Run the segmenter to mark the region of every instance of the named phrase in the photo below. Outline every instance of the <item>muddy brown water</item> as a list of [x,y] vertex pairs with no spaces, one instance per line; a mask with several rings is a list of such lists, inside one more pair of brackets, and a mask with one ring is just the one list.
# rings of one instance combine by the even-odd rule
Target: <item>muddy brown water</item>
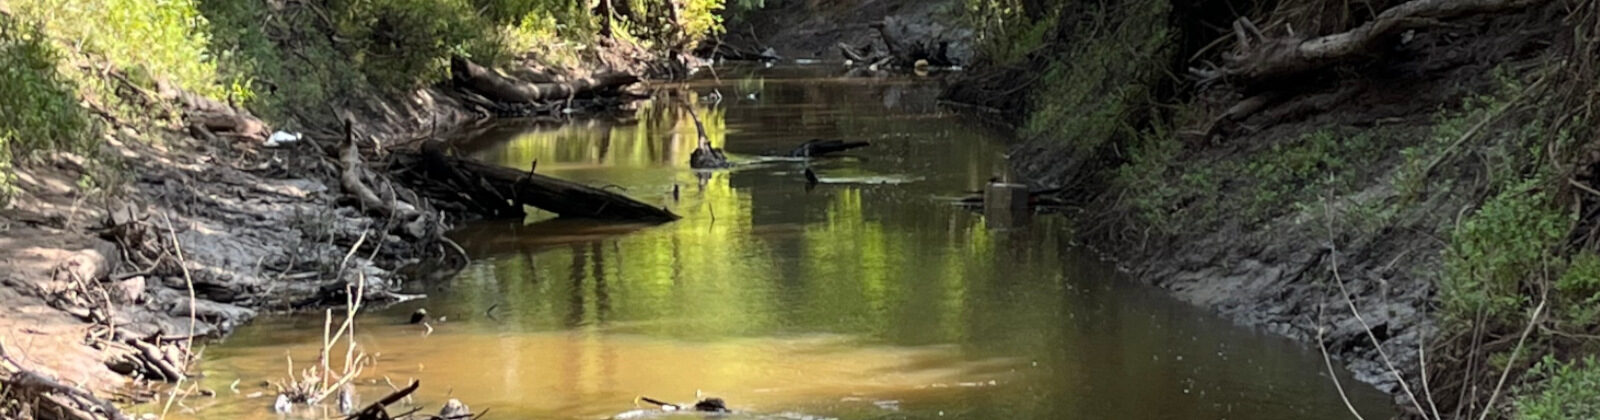
[[[1316,349],[1236,326],[1133,282],[1071,242],[1071,221],[1043,216],[1020,228],[990,229],[981,215],[950,205],[949,198],[978,188],[1001,167],[1007,136],[938,106],[936,84],[922,79],[835,79],[842,70],[827,65],[722,69],[721,81],[704,80],[670,88],[723,95],[720,105],[694,100],[713,140],[743,166],[704,174],[685,167],[695,141],[693,123],[671,106],[646,101],[632,115],[554,127],[506,126],[462,143],[464,154],[522,169],[537,159],[537,172],[614,188],[682,214],[684,220],[660,226],[611,225],[531,216],[527,221],[470,223],[453,236],[476,260],[456,277],[408,285],[428,298],[362,313],[357,331],[360,350],[374,356],[355,387],[367,402],[414,378],[423,383],[414,401],[433,413],[444,399],[457,397],[494,419],[591,419],[654,416],[633,410],[636,395],[689,403],[698,393],[720,397],[747,418],[1208,419],[1349,418]],[[174,418],[273,419],[271,382],[311,365],[321,341],[323,313],[267,317],[206,348],[198,387],[218,391],[218,398],[190,397],[169,408]],[[802,176],[804,163],[760,158],[814,137],[870,140],[873,146],[810,164],[822,182],[808,191]],[[1339,370],[1354,405],[1371,419],[1393,415],[1385,396]],[[436,317],[429,328],[403,323],[419,307]],[[288,418],[322,418],[330,409],[302,409]],[[137,412],[160,412],[160,403],[135,408]]]

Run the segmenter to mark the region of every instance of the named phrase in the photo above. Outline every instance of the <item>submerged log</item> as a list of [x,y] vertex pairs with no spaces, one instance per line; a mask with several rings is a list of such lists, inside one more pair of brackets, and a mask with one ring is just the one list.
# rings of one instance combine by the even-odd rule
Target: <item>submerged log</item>
[[833,153],[869,146],[871,143],[864,141],[853,141],[835,140],[813,139],[802,144],[796,148],[788,152],[785,156],[792,157],[818,157]]
[[580,78],[564,82],[530,83],[509,77],[489,68],[484,67],[458,56],[451,59],[451,67],[454,80],[462,86],[491,100],[510,103],[522,103],[558,100],[616,90],[640,80],[636,75],[618,72],[602,73],[589,78]]
[[[401,173],[406,180],[432,199],[466,204],[469,209],[490,217],[501,217],[520,214],[520,206],[529,206],[552,212],[562,217],[575,218],[662,222],[675,220],[679,217],[666,209],[644,203],[614,192],[552,177],[445,155],[439,148],[424,147],[422,153],[404,153],[396,155],[407,169]],[[506,212],[507,207],[519,207],[518,213]]]

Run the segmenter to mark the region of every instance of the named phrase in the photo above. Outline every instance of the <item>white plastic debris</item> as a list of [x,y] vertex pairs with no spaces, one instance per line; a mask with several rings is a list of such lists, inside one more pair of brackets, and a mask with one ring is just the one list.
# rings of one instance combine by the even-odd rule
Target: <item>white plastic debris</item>
[[265,141],[264,146],[269,148],[276,147],[285,144],[299,141],[304,138],[302,133],[291,133],[283,131],[276,131]]
[[277,397],[273,406],[274,412],[279,413],[288,413],[292,410],[293,406],[286,394],[279,394]]

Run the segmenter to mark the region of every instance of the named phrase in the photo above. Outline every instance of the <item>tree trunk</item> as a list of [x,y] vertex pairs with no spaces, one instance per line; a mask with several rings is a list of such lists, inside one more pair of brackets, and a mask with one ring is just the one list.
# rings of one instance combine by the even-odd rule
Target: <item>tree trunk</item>
[[562,82],[540,83],[530,83],[511,78],[491,69],[483,67],[459,56],[452,58],[451,66],[454,80],[466,88],[497,102],[520,103],[551,101],[615,91],[620,88],[640,81],[636,75],[618,72],[602,73],[590,78],[583,78]]
[[529,172],[443,155],[442,146],[423,147],[420,153],[397,153],[402,167],[401,177],[434,200],[463,203],[485,216],[498,217],[515,215],[504,210],[508,206],[529,206],[556,213],[562,217],[657,222],[677,220],[678,216],[663,208],[644,203],[614,192]]
[[1385,10],[1372,20],[1345,32],[1312,38],[1290,37],[1267,39],[1253,23],[1246,19],[1237,20],[1234,25],[1237,52],[1228,58],[1226,66],[1220,69],[1195,69],[1191,71],[1206,80],[1222,78],[1237,78],[1248,84],[1282,80],[1367,55],[1376,50],[1379,42],[1388,36],[1401,31],[1429,26],[1440,20],[1472,14],[1490,13],[1518,9],[1542,3],[1548,0],[1413,0]]

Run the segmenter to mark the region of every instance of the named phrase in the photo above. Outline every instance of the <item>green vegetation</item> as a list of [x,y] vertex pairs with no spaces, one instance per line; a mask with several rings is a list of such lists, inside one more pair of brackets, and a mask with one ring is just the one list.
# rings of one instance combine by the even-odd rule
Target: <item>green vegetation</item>
[[85,154],[93,152],[94,128],[84,109],[77,105],[76,89],[72,82],[57,72],[60,53],[46,41],[39,28],[22,24],[0,14],[0,117],[0,166],[0,207],[16,192],[11,166],[16,160],[28,158],[31,153],[44,150],[59,150]]
[[1465,219],[1452,237],[1445,257],[1446,269],[1439,282],[1440,296],[1446,315],[1457,320],[1470,321],[1481,314],[1492,320],[1519,318],[1523,316],[1522,307],[1528,303],[1522,289],[1526,283],[1551,269],[1553,252],[1570,229],[1573,221],[1571,215],[1557,207],[1547,194],[1535,190],[1541,183],[1535,179],[1530,179],[1500,193],[1486,203],[1475,213]]
[[1582,362],[1564,363],[1548,356],[1529,373],[1533,376],[1544,379],[1543,383],[1525,392],[1528,396],[1516,401],[1516,418],[1523,420],[1568,420],[1600,418],[1600,364],[1592,355],[1584,358]]
[[[167,86],[243,106],[274,125],[298,129],[333,124],[335,117],[330,110],[353,98],[398,95],[447,78],[449,57],[457,54],[495,65],[526,58],[557,68],[578,67],[598,37],[602,22],[583,0],[332,0],[324,2],[292,2],[274,6],[270,2],[174,0],[15,0],[0,32],[0,112],[0,201],[10,194],[13,163],[33,152],[59,150],[87,153],[97,148],[95,112],[147,133],[174,126],[175,105],[159,97]],[[631,11],[613,18],[616,39],[649,48],[687,48],[720,29],[723,0],[687,0],[675,11],[645,0],[614,0]]]

